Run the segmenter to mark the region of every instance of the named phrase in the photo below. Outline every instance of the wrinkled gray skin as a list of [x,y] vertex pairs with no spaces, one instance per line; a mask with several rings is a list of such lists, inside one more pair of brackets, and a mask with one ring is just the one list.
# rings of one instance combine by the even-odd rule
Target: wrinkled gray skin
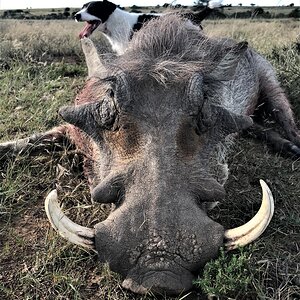
[[[93,57],[93,49],[86,52],[90,75],[85,87],[77,97],[75,106],[61,109],[60,114],[70,125],[60,126],[52,135],[54,139],[61,135],[67,134],[82,152],[85,158],[85,172],[89,180],[93,200],[104,203],[115,203],[115,208],[105,221],[96,225],[96,246],[101,262],[108,262],[112,270],[124,276],[123,286],[137,293],[146,293],[150,288],[153,293],[177,294],[191,288],[194,276],[205,263],[216,256],[219,249],[223,244],[224,228],[209,217],[203,208],[204,202],[214,202],[222,199],[226,195],[223,187],[228,175],[226,157],[227,148],[236,132],[253,128],[251,117],[257,105],[264,103],[274,114],[275,119],[282,127],[287,139],[276,136],[275,142],[279,141],[282,149],[287,145],[299,151],[300,140],[289,105],[277,81],[270,64],[243,43],[237,44],[233,41],[208,39],[197,27],[193,27],[174,15],[152,21],[136,34],[125,54],[111,61]],[[82,41],[90,46],[89,40]]]

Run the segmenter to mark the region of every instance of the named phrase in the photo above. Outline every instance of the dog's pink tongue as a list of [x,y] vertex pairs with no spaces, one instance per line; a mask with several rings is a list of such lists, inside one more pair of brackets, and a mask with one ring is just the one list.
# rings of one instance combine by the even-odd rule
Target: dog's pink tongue
[[83,29],[79,34],[80,39],[84,37],[89,37],[91,33],[93,25],[88,23],[87,21]]

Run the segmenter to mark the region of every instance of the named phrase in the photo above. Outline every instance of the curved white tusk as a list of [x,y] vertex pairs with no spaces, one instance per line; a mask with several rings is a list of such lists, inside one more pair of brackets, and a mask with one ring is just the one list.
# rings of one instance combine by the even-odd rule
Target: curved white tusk
[[81,226],[77,224],[72,221],[64,214],[59,205],[57,199],[57,193],[56,189],[50,192],[46,198],[45,203],[45,210],[48,218],[52,226],[61,236],[65,238],[71,242],[84,247],[92,249],[95,249],[95,244],[94,240],[95,238],[95,234],[94,230],[86,227]]
[[273,215],[274,211],[274,200],[271,192],[267,184],[262,180],[260,180],[260,184],[262,188],[262,192],[263,194],[261,207],[254,217],[247,223],[239,227],[232,229],[226,230],[224,236],[228,240],[225,244],[226,249],[229,250],[235,249],[239,246],[243,246],[248,244],[256,239],[264,232],[268,225]]

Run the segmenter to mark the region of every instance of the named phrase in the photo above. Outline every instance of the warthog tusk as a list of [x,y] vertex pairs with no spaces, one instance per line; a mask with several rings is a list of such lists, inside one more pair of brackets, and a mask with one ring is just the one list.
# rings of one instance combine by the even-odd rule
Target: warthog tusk
[[262,180],[260,180],[260,184],[262,188],[262,192],[263,194],[261,207],[257,213],[250,221],[243,225],[239,227],[231,229],[225,231],[225,238],[228,240],[225,244],[226,249],[229,250],[235,249],[239,246],[243,246],[248,244],[256,239],[264,232],[268,225],[273,215],[274,211],[274,200],[271,192],[267,184]]
[[71,242],[84,247],[92,249],[95,249],[95,244],[94,240],[95,238],[95,234],[94,230],[86,227],[81,226],[77,224],[72,221],[64,214],[59,205],[57,199],[58,198],[56,188],[50,192],[46,198],[45,203],[45,210],[48,218],[52,226],[61,236],[65,238]]

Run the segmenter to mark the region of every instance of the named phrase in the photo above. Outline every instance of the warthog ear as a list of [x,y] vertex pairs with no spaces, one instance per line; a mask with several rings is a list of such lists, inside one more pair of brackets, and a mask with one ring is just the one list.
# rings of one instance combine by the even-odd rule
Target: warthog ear
[[99,130],[107,129],[108,130],[112,128],[116,118],[117,112],[113,102],[109,99],[104,98],[101,102],[90,103],[82,105],[62,107],[59,111],[59,113],[64,120],[69,123],[74,125],[82,130],[92,137],[95,138],[98,133],[99,135]]
[[227,135],[232,133],[239,132],[248,128],[253,125],[253,122],[251,117],[246,115],[239,115],[232,112],[220,106],[214,105],[210,105],[212,115],[212,119],[216,121],[214,127],[219,128]]
[[211,77],[220,81],[224,81],[232,79],[236,70],[237,65],[241,58],[244,54],[248,47],[248,43],[246,42],[240,42],[230,49],[227,53],[221,60],[217,66],[209,75]]
[[107,70],[101,61],[98,53],[96,48],[91,40],[87,38],[82,38],[81,41],[82,48],[85,56],[86,62],[88,69],[88,75],[89,77],[98,76],[102,78],[106,76]]

